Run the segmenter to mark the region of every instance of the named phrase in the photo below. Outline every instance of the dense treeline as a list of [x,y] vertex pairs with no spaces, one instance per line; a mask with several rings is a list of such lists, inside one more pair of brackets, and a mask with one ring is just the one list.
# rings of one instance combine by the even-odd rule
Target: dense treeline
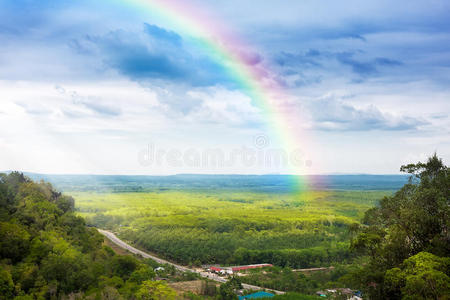
[[360,287],[373,299],[449,299],[450,289],[450,170],[435,154],[425,163],[412,164],[401,167],[401,171],[411,174],[410,182],[392,196],[386,197],[375,207],[366,212],[363,223],[356,238],[352,241],[352,248],[356,251],[371,258],[369,263],[353,274],[354,282],[359,282]]
[[174,292],[163,283],[151,280],[155,275],[150,261],[145,263],[131,256],[123,256],[115,255],[111,248],[102,246],[103,238],[95,229],[87,227],[84,220],[74,214],[74,199],[54,190],[50,184],[44,182],[36,183],[19,173],[13,172],[8,175],[0,174],[0,299],[18,299],[22,300],[35,299],[147,299],[153,293],[165,293],[170,296]]
[[76,194],[79,212],[92,224],[98,227],[118,231],[121,237],[148,250],[170,259],[187,265],[271,263],[278,266],[297,268],[325,266],[339,262],[350,262],[353,256],[348,249],[351,235],[349,228],[363,216],[364,211],[372,207],[376,199],[391,192],[347,191],[313,191],[296,194],[272,194],[244,191],[191,191],[187,190],[144,193],[107,194],[99,193],[82,193]]
[[351,256],[348,243],[332,243],[332,239],[337,236],[326,237],[324,232],[315,234],[275,233],[258,234],[244,233],[240,235],[236,233],[224,234],[201,232],[194,230],[188,232],[181,230],[159,231],[154,229],[147,231],[141,231],[137,233],[124,231],[123,236],[130,240],[132,240],[146,248],[160,253],[164,253],[166,257],[188,264],[212,263],[231,264],[271,263],[280,266],[289,266],[293,268],[304,268],[330,265],[331,263],[349,260]]
[[301,249],[266,250],[251,250],[243,248],[237,249],[233,257],[233,261],[238,264],[254,264],[264,262],[269,262],[277,266],[296,268],[305,268],[325,266],[335,263],[350,260],[352,256],[348,248],[348,243],[337,243],[336,245],[328,247],[317,247]]

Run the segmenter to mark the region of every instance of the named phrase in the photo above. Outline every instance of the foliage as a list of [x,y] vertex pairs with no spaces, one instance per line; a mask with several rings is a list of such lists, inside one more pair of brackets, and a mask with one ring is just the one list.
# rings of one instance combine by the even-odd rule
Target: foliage
[[86,217],[89,223],[98,227],[116,230],[122,238],[167,258],[187,265],[196,264],[235,264],[266,263],[297,268],[326,266],[338,262],[351,261],[352,257],[348,249],[350,237],[349,228],[361,218],[366,210],[373,206],[377,198],[390,193],[381,191],[312,191],[294,194],[254,192],[245,189],[239,190],[176,190],[141,193],[75,193],[79,215]]
[[352,249],[371,258],[364,271],[359,274],[362,278],[361,287],[367,291],[371,298],[380,299],[394,298],[415,299],[436,299],[448,294],[449,277],[448,259],[450,252],[450,176],[448,167],[434,154],[426,163],[408,164],[400,169],[411,174],[410,181],[392,196],[384,198],[378,206],[367,211],[364,218],[364,225],[360,230],[359,234],[352,242]]
[[280,295],[276,295],[270,299],[274,300],[314,300],[323,299],[323,298],[315,296],[307,295],[296,293],[285,293],[287,294]]
[[[152,268],[147,264],[131,256],[118,256],[109,248],[102,245],[103,237],[93,228],[87,227],[83,218],[74,215],[74,199],[53,189],[50,184],[44,182],[36,183],[16,171],[8,175],[0,174],[0,299],[61,299],[67,298],[106,299],[135,299],[139,290],[155,276]],[[170,296],[174,292],[166,287],[165,292]]]
[[438,299],[443,296],[450,295],[450,279],[449,275],[450,265],[450,257],[439,257],[427,252],[419,252],[419,253],[405,260],[403,264],[398,268],[393,268],[387,271],[385,275],[385,283],[386,289],[396,291],[401,290],[404,299]]
[[219,289],[219,293],[220,299],[225,300],[231,300],[238,299],[236,292],[238,290],[242,289],[242,285],[240,279],[237,277],[232,277],[226,282],[220,285]]
[[0,269],[0,295],[1,295],[6,298],[12,298],[14,293],[14,284],[12,278],[12,277],[9,271],[5,269]]
[[165,281],[144,281],[141,286],[141,287],[136,295],[138,300],[158,300],[163,299],[168,300],[175,299],[176,295],[175,291],[169,287],[167,285]]

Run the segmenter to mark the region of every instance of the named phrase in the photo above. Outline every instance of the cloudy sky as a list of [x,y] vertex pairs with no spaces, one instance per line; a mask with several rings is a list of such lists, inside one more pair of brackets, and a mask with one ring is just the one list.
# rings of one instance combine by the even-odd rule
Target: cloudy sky
[[[338,1],[220,0],[214,1],[182,0],[183,9],[145,6],[139,1],[95,1],[5,0],[0,2],[0,170],[19,170],[46,173],[137,174],[218,173],[262,174],[267,173],[397,173],[401,164],[421,160],[435,151],[449,163],[450,155],[450,4],[447,0],[407,1]],[[268,111],[241,84],[230,71],[230,63],[201,42],[206,40],[219,45],[227,44],[230,36],[242,42],[226,46],[246,56],[247,67],[264,71],[261,81],[271,79],[289,100],[289,112],[274,118],[296,120],[289,129],[294,137],[301,136],[294,144],[296,148],[288,148]],[[281,161],[287,157],[287,164],[265,159],[269,153],[283,153]],[[200,31],[184,26],[176,16],[200,27]],[[203,160],[209,154],[226,159],[217,163]],[[169,0],[176,8],[178,0]]]

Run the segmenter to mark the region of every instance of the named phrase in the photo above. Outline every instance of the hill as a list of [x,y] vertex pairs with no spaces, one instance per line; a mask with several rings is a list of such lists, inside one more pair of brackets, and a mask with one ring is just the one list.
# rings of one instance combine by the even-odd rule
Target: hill
[[13,172],[8,175],[0,174],[0,299],[18,299],[22,300],[35,299],[147,299],[150,290],[170,295],[174,292],[163,283],[158,282],[158,286],[151,280],[155,275],[150,261],[140,261],[133,257],[116,255],[110,248],[103,245],[103,237],[93,228],[87,227],[84,219],[74,214],[74,199],[58,192],[48,182],[35,183],[21,173]]

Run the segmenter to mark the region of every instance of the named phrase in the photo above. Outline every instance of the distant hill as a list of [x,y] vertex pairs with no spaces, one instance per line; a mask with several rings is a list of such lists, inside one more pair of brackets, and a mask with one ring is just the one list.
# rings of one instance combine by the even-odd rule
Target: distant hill
[[[291,192],[293,182],[298,180],[298,176],[286,175],[203,175],[185,174],[168,176],[126,175],[54,175],[31,173],[23,173],[35,180],[43,180],[51,182],[54,186],[63,191],[111,191],[115,192],[132,191],[141,191],[175,189],[243,189],[270,192]],[[309,176],[300,176],[300,180],[304,179],[308,182],[310,189],[345,190],[396,190],[402,187],[407,181],[408,177],[404,175],[313,175]]]

